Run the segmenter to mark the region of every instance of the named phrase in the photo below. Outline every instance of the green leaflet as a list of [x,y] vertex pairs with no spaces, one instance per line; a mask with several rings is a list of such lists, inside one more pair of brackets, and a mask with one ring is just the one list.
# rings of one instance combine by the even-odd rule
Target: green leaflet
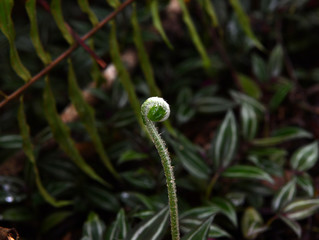
[[34,171],[36,184],[40,193],[45,200],[46,201],[50,204],[55,207],[62,207],[68,205],[72,203],[71,201],[58,201],[56,200],[47,192],[42,183],[36,163],[36,162],[33,150],[33,146],[31,142],[30,136],[30,132],[29,127],[26,121],[26,117],[24,112],[24,108],[23,99],[21,96],[20,101],[20,106],[18,112],[18,121],[23,141],[23,149],[25,153],[32,165]]
[[51,3],[50,8],[51,6],[51,12],[57,25],[66,41],[71,45],[74,43],[74,40],[71,34],[68,30],[65,23],[63,16],[61,4],[61,0],[52,0]]
[[116,8],[120,5],[120,1],[118,0],[106,0],[107,2],[111,7]]
[[136,5],[137,4],[133,3],[133,11],[132,15],[131,20],[133,27],[134,34],[133,36],[135,45],[137,49],[138,55],[141,63],[141,67],[143,71],[144,75],[149,86],[151,95],[156,96],[161,96],[161,92],[160,91],[156,85],[153,72],[153,69],[150,62],[149,57],[144,47],[143,39],[142,38],[137,16]]
[[291,219],[281,215],[280,218],[280,219],[284,222],[295,232],[299,239],[301,237],[302,231],[300,224],[295,221]]
[[104,239],[104,235],[105,229],[106,228],[104,223],[95,212],[90,212],[86,222],[84,223],[82,236],[81,240],[92,240],[90,239],[98,240],[102,240]]
[[94,114],[95,116],[94,110],[85,100],[77,83],[75,73],[70,58],[68,62],[69,64],[68,80],[69,86],[69,95],[73,104],[79,115],[81,120],[83,123],[92,140],[101,159],[103,163],[110,172],[117,178],[119,178],[119,176],[112,164],[104,149],[104,147],[101,139],[96,128],[95,119]]
[[36,0],[27,0],[25,4],[26,10],[29,17],[30,23],[30,34],[32,42],[39,57],[44,64],[47,65],[51,62],[51,58],[49,53],[45,51],[41,42],[38,30],[37,20],[36,7]]
[[98,23],[99,22],[97,17],[90,7],[89,4],[88,0],[78,0],[78,4],[83,12],[85,12],[88,16],[93,26],[97,25]]
[[173,49],[173,47],[168,38],[166,35],[166,34],[161,23],[160,17],[159,14],[158,0],[152,0],[150,3],[150,9],[152,16],[153,23],[155,28],[157,29],[160,34],[162,38],[166,44],[170,49]]
[[212,22],[212,24],[214,27],[218,27],[219,25],[219,24],[216,12],[214,7],[211,1],[209,0],[202,0],[203,2],[202,6],[204,11],[206,11],[207,14],[210,18]]
[[127,223],[125,220],[125,212],[122,208],[118,213],[116,219],[112,224],[112,225],[108,231],[105,239],[126,239],[126,237],[128,233],[128,228]]
[[252,207],[248,207],[244,212],[243,216],[241,220],[241,229],[245,239],[255,239],[258,235],[268,229],[267,228],[267,227],[263,225],[263,220],[258,211],[257,211]]
[[57,142],[60,146],[74,162],[80,169],[90,177],[95,180],[105,185],[109,187],[112,186],[108,183],[95,173],[95,172],[84,160],[76,148],[75,144],[70,135],[68,127],[63,123],[58,114],[56,109],[56,105],[54,97],[50,87],[48,77],[46,83],[44,90],[44,106],[45,114],[49,124],[54,137]]
[[0,1],[0,26],[1,30],[8,40],[10,47],[10,60],[12,68],[13,68],[18,75],[20,77],[26,82],[30,80],[31,79],[31,75],[30,73],[25,67],[21,61],[14,42],[15,36],[14,24],[11,18],[11,13],[13,6],[13,0],[7,0],[5,1]]
[[129,74],[125,68],[120,57],[120,53],[116,35],[116,25],[114,21],[113,20],[111,24],[112,26],[110,36],[110,47],[109,45],[112,60],[115,66],[119,73],[119,78],[125,89],[128,95],[130,103],[134,111],[136,117],[138,121],[142,128],[143,129],[145,129],[145,127],[142,120],[140,112],[140,105],[139,101],[135,92],[135,88],[132,82]]
[[252,41],[255,46],[260,50],[264,50],[264,49],[263,45],[262,45],[254,34],[251,28],[250,23],[249,17],[247,16],[242,7],[239,0],[229,0],[230,2],[230,3],[234,9],[238,18],[240,24],[246,34]]
[[186,6],[184,0],[178,0],[181,8],[183,12],[183,19],[187,27],[190,34],[190,36],[194,44],[202,58],[203,62],[203,66],[204,66],[206,70],[209,70],[211,66],[210,60],[205,49],[201,40],[196,30],[195,26],[193,22]]

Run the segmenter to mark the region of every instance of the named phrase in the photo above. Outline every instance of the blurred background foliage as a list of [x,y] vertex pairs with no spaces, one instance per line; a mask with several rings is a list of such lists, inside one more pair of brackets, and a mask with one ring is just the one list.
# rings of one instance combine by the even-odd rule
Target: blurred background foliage
[[[55,0],[9,0],[0,2],[0,91],[2,104],[0,110],[0,226],[16,228],[22,239],[170,239],[165,181],[158,156],[143,128],[139,112],[141,103],[150,96],[159,95],[165,98],[171,107],[171,118],[159,127],[173,160],[179,202],[181,231],[185,239],[318,239],[318,183],[319,91],[318,45],[319,39],[319,2],[314,0],[192,0],[148,1],[92,0],[65,1]],[[79,38],[97,27],[100,21],[115,11],[119,12],[91,37],[83,41]],[[10,94],[26,86],[20,97],[12,99]],[[69,49],[74,48],[58,62],[52,62]],[[44,70],[44,76],[35,81],[33,76]]]

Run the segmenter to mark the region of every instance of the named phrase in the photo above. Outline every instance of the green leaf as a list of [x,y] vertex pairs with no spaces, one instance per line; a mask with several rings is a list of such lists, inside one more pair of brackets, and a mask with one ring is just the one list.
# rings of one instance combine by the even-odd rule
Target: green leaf
[[235,91],[230,91],[230,93],[232,97],[237,103],[241,104],[245,103],[251,106],[255,109],[256,113],[261,114],[263,114],[265,111],[265,107],[259,102],[255,99],[239,92]]
[[266,82],[269,79],[267,66],[264,60],[259,56],[253,53],[251,63],[252,61],[252,67],[254,75],[256,76],[258,80],[262,82]]
[[5,1],[0,1],[0,28],[1,30],[8,40],[10,48],[10,59],[11,65],[14,70],[18,75],[20,77],[26,82],[27,82],[31,79],[31,75],[27,68],[26,69],[22,62],[15,46],[15,31],[13,22],[11,16],[11,14],[14,2],[13,0],[7,0]]
[[169,212],[168,207],[163,208],[163,209],[153,216],[151,218],[147,219],[140,224],[138,226],[132,234],[126,239],[135,240],[144,240],[148,239],[153,240],[161,240],[164,235],[165,234],[169,224]]
[[248,239],[255,239],[258,235],[259,234],[263,232],[268,228],[264,226],[263,225],[263,220],[259,213],[254,209],[254,208],[250,207],[246,209],[243,215],[241,222],[241,226],[242,232],[245,238]]
[[253,140],[252,143],[257,146],[270,146],[282,143],[286,141],[303,138],[311,138],[312,134],[308,132],[303,129],[296,127],[284,127],[284,128],[277,130],[273,135],[273,137],[258,139]]
[[36,7],[36,0],[27,0],[25,4],[25,5],[30,22],[30,34],[33,45],[39,57],[44,64],[47,65],[51,62],[51,57],[49,53],[45,51],[41,41],[40,38],[38,28],[37,18]]
[[61,4],[61,0],[52,0],[50,6],[52,15],[57,25],[66,41],[71,45],[74,43],[74,40],[70,32],[69,32],[63,17],[62,7]]
[[257,132],[258,126],[258,117],[253,107],[245,103],[243,104],[242,105],[240,110],[241,122],[241,127],[243,135],[246,140],[251,140],[255,138]]
[[216,197],[211,200],[213,205],[219,209],[219,211],[223,214],[228,217],[228,219],[235,225],[233,226],[237,226],[237,220],[236,211],[234,206],[228,199],[217,197]]
[[264,48],[263,46],[254,34],[251,28],[250,24],[250,20],[249,18],[244,11],[239,0],[229,0],[238,18],[240,24],[242,28],[246,34],[252,41],[255,46],[260,50],[264,50]]
[[35,180],[37,185],[37,187],[42,197],[50,204],[55,207],[62,207],[68,205],[69,205],[73,202],[70,201],[58,201],[51,196],[48,192],[43,185],[41,180],[39,171],[36,162],[33,150],[33,147],[30,136],[30,130],[26,120],[26,115],[25,117],[23,99],[21,96],[20,101],[20,106],[18,112],[18,121],[21,134],[23,141],[23,150],[32,165],[35,176]]
[[273,110],[277,109],[279,106],[281,104],[288,94],[293,88],[293,84],[290,82],[286,80],[279,82],[275,87],[275,92],[271,99],[270,98],[269,107],[272,111]]
[[202,9],[203,7],[203,9],[207,14],[210,18],[212,23],[212,26],[216,28],[217,27],[219,26],[218,18],[213,4],[210,0],[203,0]]
[[99,155],[103,163],[110,172],[117,178],[119,178],[119,174],[117,172],[114,168],[105,150],[101,139],[99,135],[96,127],[94,110],[87,102],[84,98],[82,93],[77,83],[75,73],[70,58],[68,62],[69,64],[68,80],[69,88],[69,95],[74,106],[79,115],[81,120],[90,136]]
[[128,227],[125,218],[125,213],[123,209],[121,209],[118,213],[116,219],[112,224],[112,225],[108,231],[105,239],[111,239],[109,240],[116,239],[126,239],[128,232]]
[[22,139],[20,135],[5,135],[0,137],[0,147],[6,149],[18,149],[22,147]]
[[48,231],[64,221],[65,220],[70,216],[72,215],[72,212],[70,211],[58,211],[51,214],[44,218],[44,219],[41,225],[41,233],[44,233]]
[[118,164],[121,164],[125,162],[134,161],[139,161],[147,158],[148,156],[147,154],[139,152],[137,152],[133,150],[128,150],[124,152],[123,152],[120,157],[118,161]]
[[232,166],[226,169],[222,174],[223,177],[234,178],[242,178],[247,179],[262,180],[267,181],[271,183],[275,183],[274,182],[271,176],[263,170],[259,168],[253,166],[243,165],[234,165],[236,166]]
[[96,213],[92,212],[91,212],[88,217],[88,218],[83,227],[83,231],[81,240],[93,240],[91,239],[98,240],[104,240],[104,236],[105,226],[104,222],[102,221]]
[[99,22],[97,17],[90,7],[88,0],[78,0],[78,4],[83,12],[85,12],[88,16],[93,26],[96,26]]
[[260,99],[260,98],[262,95],[261,89],[259,87],[251,78],[245,75],[241,74],[238,75],[240,84],[243,89],[243,90],[247,95],[256,99]]
[[302,231],[301,226],[295,221],[291,219],[281,215],[280,218],[283,222],[284,222],[295,232],[299,239],[301,237]]
[[283,63],[283,56],[284,54],[282,46],[279,43],[271,52],[268,64],[268,71],[271,75],[273,77],[277,77],[281,74]]
[[202,113],[215,113],[224,112],[232,109],[235,105],[233,102],[227,99],[219,97],[214,97],[205,96],[201,97],[196,97],[193,102],[193,106],[197,112]]
[[154,179],[152,177],[149,172],[142,168],[139,168],[139,169],[132,171],[128,171],[121,173],[121,176],[131,185],[139,188],[146,189],[152,189],[155,187],[156,183]]
[[110,45],[109,47],[112,60],[119,74],[119,77],[120,81],[124,87],[128,95],[130,103],[134,111],[136,117],[142,129],[146,131],[140,112],[140,105],[139,101],[135,92],[135,88],[131,80],[130,76],[121,60],[119,48],[116,35],[116,26],[115,22],[111,22],[112,26],[110,36]]
[[3,221],[8,221],[17,223],[18,222],[22,222],[31,221],[35,218],[35,214],[34,213],[30,208],[26,207],[15,207],[13,208],[6,208],[0,215],[0,219]]
[[194,24],[192,20],[184,0],[178,0],[179,3],[183,13],[183,19],[188,29],[189,33],[190,36],[197,50],[201,56],[203,63],[203,65],[208,71],[211,67],[211,63],[203,44],[197,32]]
[[186,146],[176,143],[174,143],[173,146],[175,152],[178,158],[181,162],[183,166],[189,173],[198,178],[203,179],[207,179],[209,175],[210,171],[208,166],[204,161],[202,158],[200,158],[196,152]]
[[296,182],[295,178],[294,178],[284,185],[274,197],[272,201],[272,209],[276,211],[282,208],[294,198],[296,191]]
[[288,218],[292,220],[299,220],[304,219],[312,215],[318,210],[319,206],[319,199],[302,199],[300,200],[296,200],[288,204],[282,211],[285,215]]
[[319,151],[318,146],[318,142],[316,141],[312,143],[305,146],[301,147],[294,152],[291,158],[290,163],[293,169],[299,171],[306,171],[313,167],[316,163],[318,159]]
[[190,232],[181,239],[183,240],[206,240],[208,235],[209,230],[213,219],[213,217],[211,217],[204,221],[203,222],[203,223],[199,225],[199,227]]
[[296,177],[298,186],[299,186],[307,193],[309,197],[312,197],[314,194],[314,187],[312,182],[312,178],[309,174],[305,173],[303,173],[303,174]]
[[208,206],[205,206],[193,208],[184,212],[180,215],[180,219],[188,219],[192,218],[199,219],[205,219],[216,215],[220,210],[220,208],[216,205],[212,205]]
[[87,164],[78,151],[73,140],[71,138],[69,128],[64,124],[60,118],[59,114],[57,113],[55,100],[52,92],[50,87],[48,78],[46,78],[46,84],[44,90],[44,108],[46,117],[49,124],[54,137],[57,142],[60,146],[67,154],[80,169],[90,177],[95,180],[107,186],[111,186],[106,181],[96,174],[96,172]]
[[223,167],[227,167],[231,162],[236,152],[237,145],[238,141],[238,131],[236,122],[234,114],[230,110],[226,115],[215,136],[211,146],[212,152],[213,162],[216,169]]
[[154,26],[160,34],[167,46],[171,49],[173,49],[173,47],[168,38],[169,37],[167,37],[161,22],[159,13],[158,0],[152,0],[150,3],[150,9],[152,16],[153,24]]
[[120,3],[121,4],[119,0],[107,0],[107,3],[112,7],[116,9],[118,6],[119,8]]
[[133,3],[133,11],[132,15],[131,20],[133,27],[133,37],[135,45],[136,46],[138,55],[143,73],[150,89],[150,91],[151,95],[156,96],[161,96],[161,93],[159,89],[156,84],[153,71],[152,65],[151,65],[149,57],[145,49],[144,44],[141,33],[141,30],[138,21],[137,13],[136,9],[136,5],[137,4]]

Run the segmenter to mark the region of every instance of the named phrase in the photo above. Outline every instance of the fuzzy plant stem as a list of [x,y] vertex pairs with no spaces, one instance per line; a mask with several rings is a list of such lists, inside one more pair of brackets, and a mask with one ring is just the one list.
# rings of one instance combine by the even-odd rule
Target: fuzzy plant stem
[[169,117],[170,111],[169,106],[164,99],[157,97],[151,97],[144,102],[141,107],[142,118],[144,123],[151,138],[160,156],[161,160],[163,166],[166,179],[168,194],[171,228],[172,240],[179,240],[180,238],[178,216],[178,211],[176,189],[174,175],[170,157],[164,142],[160,136],[153,122],[164,121]]

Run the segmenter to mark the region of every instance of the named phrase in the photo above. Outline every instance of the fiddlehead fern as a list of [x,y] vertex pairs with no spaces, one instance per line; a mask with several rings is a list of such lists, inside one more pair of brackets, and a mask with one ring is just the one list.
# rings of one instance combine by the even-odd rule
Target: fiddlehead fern
[[170,110],[169,106],[164,99],[157,97],[151,97],[144,102],[141,107],[141,110],[143,121],[154,144],[160,156],[164,170],[166,181],[168,193],[169,205],[170,212],[171,230],[173,240],[179,240],[180,238],[178,218],[178,211],[176,189],[174,176],[170,158],[165,143],[160,136],[153,122],[165,121],[170,115]]

